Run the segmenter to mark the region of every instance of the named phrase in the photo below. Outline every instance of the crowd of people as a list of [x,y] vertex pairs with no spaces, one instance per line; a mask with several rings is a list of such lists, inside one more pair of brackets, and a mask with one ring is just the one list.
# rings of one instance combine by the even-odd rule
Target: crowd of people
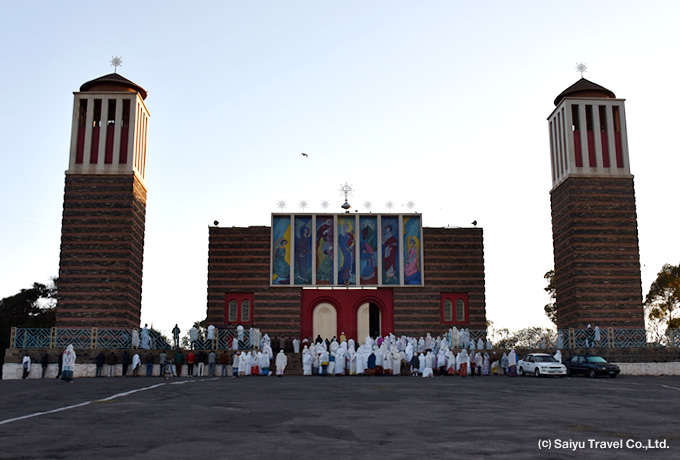
[[[340,338],[322,339],[319,335],[315,340],[280,337],[272,341],[266,333],[260,338],[259,343],[243,338],[250,349],[233,348],[231,354],[226,350],[185,350],[178,348],[169,352],[164,349],[158,356],[151,351],[138,350],[145,356],[123,350],[120,358],[123,376],[127,376],[130,364],[132,368],[130,375],[137,376],[143,373],[147,376],[154,376],[154,365],[159,364],[159,376],[169,366],[173,374],[180,377],[186,364],[186,377],[214,377],[219,369],[222,377],[228,376],[230,364],[233,377],[284,375],[288,360],[287,353],[301,354],[302,375],[337,376],[343,375],[396,376],[403,375],[429,377],[438,375],[479,376],[500,375],[517,376],[517,356],[514,349],[507,353],[494,352],[492,342],[480,338],[473,340],[466,329],[451,328],[444,336],[432,337],[429,333],[419,338],[405,336],[397,337],[393,334],[375,338],[367,336],[361,345],[342,333]],[[115,376],[119,358],[115,351],[102,352],[97,355],[95,377],[101,377],[105,366],[108,377]],[[58,377],[72,382],[76,355],[70,344],[60,357]],[[25,379],[30,371],[31,360],[27,353],[22,362]],[[41,360],[44,378],[47,361],[47,354]],[[250,333],[248,339],[256,337]]]

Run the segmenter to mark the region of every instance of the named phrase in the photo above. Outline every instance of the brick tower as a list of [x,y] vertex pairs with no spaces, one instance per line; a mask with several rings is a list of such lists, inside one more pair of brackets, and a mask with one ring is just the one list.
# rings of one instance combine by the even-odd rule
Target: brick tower
[[552,178],[551,202],[558,329],[569,328],[586,328],[588,324],[616,328],[644,328],[636,209],[633,178],[630,171],[624,100],[616,98],[613,92],[582,78],[555,98],[556,108],[549,117]]
[[75,92],[69,166],[66,171],[58,291],[57,327],[131,328],[139,326],[141,307],[143,254],[145,225],[146,193],[145,178],[147,135],[149,113],[144,103],[147,94],[144,89],[115,73],[85,83]]

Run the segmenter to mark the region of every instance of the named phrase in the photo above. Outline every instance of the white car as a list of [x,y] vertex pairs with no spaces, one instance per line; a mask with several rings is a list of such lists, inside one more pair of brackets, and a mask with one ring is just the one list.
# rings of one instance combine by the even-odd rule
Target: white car
[[555,375],[563,377],[567,375],[567,368],[561,363],[556,360],[552,355],[544,353],[532,353],[525,356],[523,359],[519,360],[517,365],[518,373],[521,376],[528,374],[532,374],[538,377],[542,376]]

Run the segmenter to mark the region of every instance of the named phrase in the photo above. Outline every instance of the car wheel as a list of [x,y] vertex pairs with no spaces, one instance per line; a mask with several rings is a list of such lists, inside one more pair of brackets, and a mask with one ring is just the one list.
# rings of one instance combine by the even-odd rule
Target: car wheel
[[568,367],[566,371],[566,376],[571,376],[571,371]]
[[519,376],[523,376],[525,375],[524,371],[522,367],[521,366],[518,370],[518,374]]
[[540,372],[538,368],[536,368],[534,374],[536,377],[540,377],[541,376]]
[[615,378],[618,376],[616,374],[612,374],[611,373],[610,378]]
[[595,370],[591,369],[588,373],[588,377],[593,378],[597,377],[596,376]]

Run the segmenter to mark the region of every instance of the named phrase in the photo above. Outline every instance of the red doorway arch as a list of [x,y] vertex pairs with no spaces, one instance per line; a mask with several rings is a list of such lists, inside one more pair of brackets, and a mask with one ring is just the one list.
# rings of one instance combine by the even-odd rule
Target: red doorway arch
[[320,303],[328,303],[336,307],[337,317],[337,336],[344,332],[347,337],[357,339],[357,312],[360,306],[366,303],[373,303],[380,309],[381,317],[381,336],[393,332],[394,323],[393,310],[393,294],[391,289],[303,289],[301,297],[301,312],[300,333],[301,337],[311,337],[313,332],[313,310]]

